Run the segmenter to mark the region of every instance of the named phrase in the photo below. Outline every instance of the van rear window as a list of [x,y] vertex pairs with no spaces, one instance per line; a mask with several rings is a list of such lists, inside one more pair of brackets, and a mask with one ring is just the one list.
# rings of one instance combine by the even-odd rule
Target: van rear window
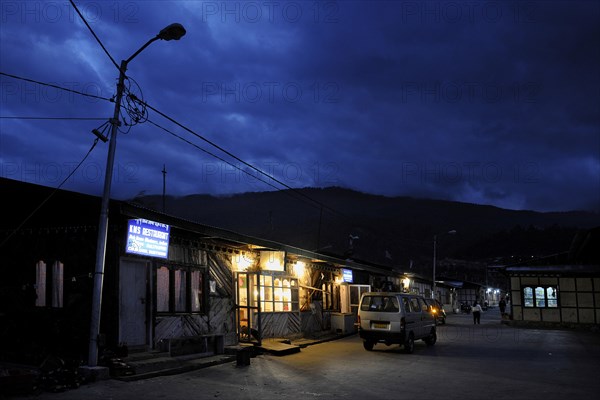
[[361,311],[370,311],[393,312],[399,312],[399,304],[397,298],[394,296],[365,296],[362,301],[361,306]]

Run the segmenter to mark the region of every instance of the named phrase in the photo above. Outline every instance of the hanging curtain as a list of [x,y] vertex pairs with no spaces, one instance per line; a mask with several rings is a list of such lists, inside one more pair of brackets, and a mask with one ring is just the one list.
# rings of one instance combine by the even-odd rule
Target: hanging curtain
[[175,292],[176,290],[175,296],[176,302],[175,307],[175,311],[179,312],[186,311],[186,304],[187,300],[186,293],[186,272],[183,270],[175,270]]
[[40,260],[36,265],[36,284],[35,288],[37,297],[36,299],[35,306],[42,307],[46,306],[46,263]]
[[63,282],[64,268],[64,264],[58,261],[53,263],[52,276],[52,307],[59,308],[63,308]]

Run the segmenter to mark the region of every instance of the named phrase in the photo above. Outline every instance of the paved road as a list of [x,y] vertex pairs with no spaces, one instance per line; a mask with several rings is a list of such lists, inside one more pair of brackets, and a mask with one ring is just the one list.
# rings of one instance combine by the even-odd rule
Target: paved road
[[354,399],[358,398],[381,399],[545,399],[590,399],[600,392],[600,334],[580,331],[530,329],[519,329],[500,324],[497,312],[491,311],[483,315],[481,325],[473,325],[470,315],[449,315],[447,325],[439,327],[438,343],[431,348],[419,341],[414,354],[404,354],[399,346],[376,345],[372,352],[365,351],[357,335],[305,348],[299,353],[282,357],[264,355],[253,358],[249,367],[237,367],[235,363],[225,364],[174,376],[168,376],[126,383],[114,380],[98,382],[62,393],[45,393],[20,399],[60,400],[81,399],[91,400],[168,399],[249,399],[254,400],[316,398]]

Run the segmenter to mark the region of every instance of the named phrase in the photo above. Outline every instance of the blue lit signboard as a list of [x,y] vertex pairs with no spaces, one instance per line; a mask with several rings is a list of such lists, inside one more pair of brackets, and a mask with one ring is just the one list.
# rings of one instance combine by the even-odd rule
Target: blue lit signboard
[[352,270],[342,268],[342,280],[343,282],[352,283],[353,281],[353,277]]
[[170,226],[165,224],[143,219],[133,219],[128,221],[128,227],[126,253],[161,258],[168,258],[169,237]]

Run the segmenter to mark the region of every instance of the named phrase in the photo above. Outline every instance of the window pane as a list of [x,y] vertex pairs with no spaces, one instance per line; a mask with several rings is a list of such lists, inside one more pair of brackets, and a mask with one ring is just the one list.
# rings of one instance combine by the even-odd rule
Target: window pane
[[271,301],[267,301],[263,303],[263,311],[266,312],[272,312],[273,310],[273,302]]
[[272,277],[270,276],[260,275],[260,285],[261,311],[266,312],[273,312],[273,296]]
[[261,276],[261,279],[264,279],[264,285],[268,287],[271,287],[273,283],[273,279],[272,276],[266,275],[268,276]]
[[244,306],[248,305],[247,290],[247,278],[248,280],[247,274],[242,274],[241,272],[238,276],[238,304]]
[[373,298],[374,297],[364,297],[362,302],[360,306],[360,309],[363,311],[369,311],[371,306],[371,302]]
[[273,300],[273,287],[270,285],[266,285],[262,288],[263,290],[263,300],[268,302]]
[[534,307],[533,294],[533,289],[530,287],[525,287],[523,291],[524,295],[524,306],[527,307]]
[[546,296],[548,300],[548,307],[554,307],[552,308],[558,307],[557,300],[557,291],[555,287],[549,287],[547,288],[546,289]]
[[411,312],[419,312],[421,311],[421,307],[420,306],[417,298],[411,298]]
[[388,312],[398,312],[399,310],[399,304],[396,297],[393,297],[389,296],[391,297],[386,297],[384,300],[384,304],[383,311]]
[[402,300],[404,311],[408,313],[409,311],[410,313],[410,305],[409,301],[407,297],[402,297]]
[[[277,303],[278,302],[282,301],[282,295],[281,280],[277,277],[274,281],[274,299]],[[275,311],[281,311],[282,307],[278,307],[278,305],[275,305]]]
[[359,287],[350,285],[350,303],[353,304],[358,304],[359,302],[361,293],[359,293]]
[[200,271],[192,271],[191,276],[192,298],[192,312],[196,312],[201,311],[202,303],[202,275]]
[[292,311],[298,311],[299,309],[299,289],[298,282],[296,279],[292,279],[291,282],[292,287],[291,291],[292,299],[291,298],[292,304]]
[[175,273],[175,312],[182,312],[186,311],[187,294],[186,287],[187,280],[186,279],[186,271],[182,270],[176,270]]
[[168,268],[164,267],[160,267],[157,271],[157,312],[169,312],[169,272]]
[[536,307],[544,307],[546,306],[545,301],[545,291],[543,287],[536,287],[535,292]]

